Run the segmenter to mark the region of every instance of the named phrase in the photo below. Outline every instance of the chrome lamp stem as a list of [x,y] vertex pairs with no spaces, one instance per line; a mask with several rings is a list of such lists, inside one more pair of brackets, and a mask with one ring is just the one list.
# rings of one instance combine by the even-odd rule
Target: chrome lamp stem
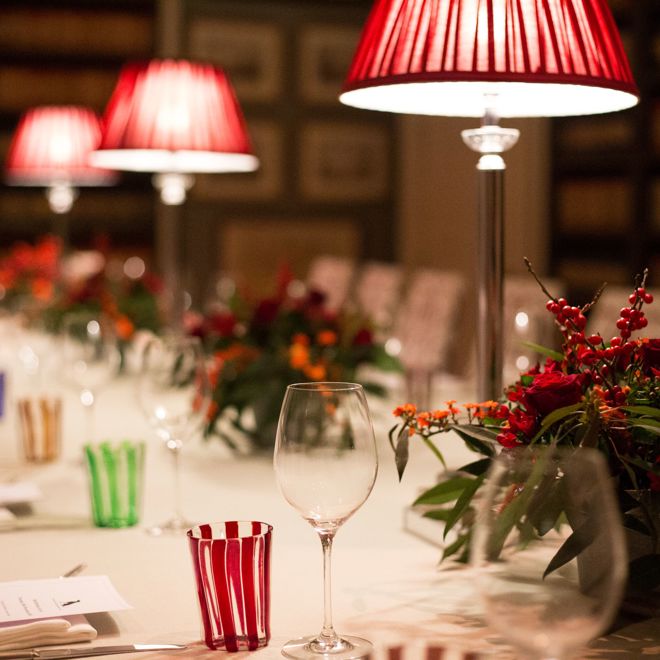
[[501,154],[510,149],[516,144],[520,132],[516,129],[505,129],[498,125],[499,120],[495,110],[496,99],[488,99],[481,128],[462,131],[462,139],[468,147],[481,155],[477,165],[479,176],[478,228],[477,235],[478,251],[477,272],[478,294],[477,353],[477,395],[479,401],[496,400],[502,395],[503,349],[503,307],[504,241],[504,172],[506,166]]

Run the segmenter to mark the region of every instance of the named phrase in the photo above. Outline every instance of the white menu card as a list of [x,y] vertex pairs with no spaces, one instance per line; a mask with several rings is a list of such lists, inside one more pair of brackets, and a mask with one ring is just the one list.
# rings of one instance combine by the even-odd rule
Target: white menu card
[[0,583],[0,623],[88,613],[118,611],[132,608],[117,591],[108,576],[102,575],[5,582]]

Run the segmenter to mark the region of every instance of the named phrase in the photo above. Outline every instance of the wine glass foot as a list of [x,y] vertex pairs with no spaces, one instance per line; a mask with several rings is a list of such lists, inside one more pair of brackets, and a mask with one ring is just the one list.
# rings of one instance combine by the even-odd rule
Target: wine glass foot
[[153,525],[146,528],[146,532],[151,536],[175,535],[184,534],[187,530],[196,525],[197,524],[184,518],[176,517],[157,525]]
[[373,644],[367,640],[353,636],[341,636],[332,644],[327,643],[320,637],[315,635],[291,640],[283,646],[282,652],[284,656],[298,660],[305,660],[325,658],[336,660],[355,660],[369,656],[373,651]]

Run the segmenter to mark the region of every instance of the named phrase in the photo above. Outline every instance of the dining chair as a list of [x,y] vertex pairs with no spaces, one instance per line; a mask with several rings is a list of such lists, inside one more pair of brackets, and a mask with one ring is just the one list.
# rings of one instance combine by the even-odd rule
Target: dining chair
[[368,261],[359,269],[353,294],[355,304],[358,310],[373,322],[377,336],[382,339],[392,326],[399,301],[404,277],[403,268],[398,264],[376,261]]
[[338,311],[348,299],[356,270],[355,261],[346,257],[330,255],[320,255],[312,261],[308,270],[306,281],[308,288],[318,290],[326,295],[325,305],[329,310]]

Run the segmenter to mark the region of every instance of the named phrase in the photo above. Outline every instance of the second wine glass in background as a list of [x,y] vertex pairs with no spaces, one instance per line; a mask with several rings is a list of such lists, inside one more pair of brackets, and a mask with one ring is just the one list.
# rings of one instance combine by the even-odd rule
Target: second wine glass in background
[[117,336],[111,319],[102,313],[82,312],[69,315],[64,319],[60,333],[61,343],[60,352],[61,376],[69,386],[75,387],[79,395],[81,403],[86,411],[85,442],[95,441],[95,407],[99,393],[117,374],[120,368],[121,358]]
[[474,530],[471,561],[477,570],[476,586],[483,602],[487,622],[528,658],[566,659],[606,629],[615,615],[621,599],[626,575],[626,553],[622,527],[610,478],[602,455],[594,449],[564,447],[527,447],[501,453],[494,461],[488,474]]
[[183,532],[194,525],[183,513],[181,507],[179,458],[182,447],[193,435],[201,430],[211,401],[211,393],[202,346],[198,338],[169,333],[161,337],[155,337],[146,343],[141,356],[138,378],[137,397],[142,411],[159,438],[164,442],[173,459],[173,491],[174,509],[172,517],[161,524],[148,528],[150,534],[157,535],[170,532],[177,533]]

